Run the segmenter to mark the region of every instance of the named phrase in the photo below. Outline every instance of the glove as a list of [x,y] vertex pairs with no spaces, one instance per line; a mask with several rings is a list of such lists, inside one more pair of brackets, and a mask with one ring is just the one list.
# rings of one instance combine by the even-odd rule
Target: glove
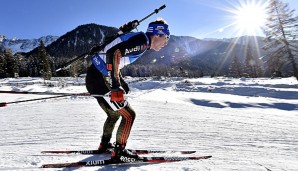
[[125,94],[128,94],[130,90],[130,89],[127,83],[123,81],[122,80],[121,85],[125,92]]
[[118,29],[120,30],[124,33],[129,32],[136,28],[139,24],[138,20],[135,20],[131,21],[126,24],[125,24]]
[[123,88],[119,87],[118,89],[113,89],[111,92],[111,101],[118,102],[124,102],[124,92]]

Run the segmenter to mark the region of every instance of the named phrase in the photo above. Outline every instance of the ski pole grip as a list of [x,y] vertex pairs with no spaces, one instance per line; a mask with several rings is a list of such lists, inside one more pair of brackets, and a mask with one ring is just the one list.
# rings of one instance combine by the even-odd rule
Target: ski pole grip
[[7,103],[5,102],[1,103],[0,102],[0,107],[4,107],[7,106]]
[[162,10],[166,7],[165,3],[164,5],[160,7],[160,8],[155,10],[156,15],[157,13]]

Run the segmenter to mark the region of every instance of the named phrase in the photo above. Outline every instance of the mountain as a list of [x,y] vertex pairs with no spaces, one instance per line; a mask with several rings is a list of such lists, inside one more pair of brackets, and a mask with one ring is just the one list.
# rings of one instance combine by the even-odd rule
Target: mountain
[[[46,48],[48,54],[54,57],[59,58],[63,57],[66,58],[71,58],[78,55],[88,52],[92,47],[101,43],[106,37],[113,36],[118,30],[117,28],[111,27],[94,24],[85,24],[87,25],[82,25],[67,33],[60,37],[55,41],[48,46]],[[39,53],[38,52],[38,48],[35,48],[26,55],[31,55]]]
[[[251,37],[242,37],[235,41],[235,39],[230,39],[229,41],[215,40],[202,40],[191,37],[185,36],[171,36],[171,38],[167,46],[166,46],[158,52],[151,51],[147,51],[144,56],[137,61],[136,64],[142,64],[144,65],[152,63],[162,65],[173,66],[185,68],[188,70],[199,71],[203,71],[209,74],[220,72],[227,73],[230,64],[232,59],[236,56],[242,61],[244,61],[246,55],[247,43],[248,43],[252,46],[253,52],[252,52],[255,57],[260,58],[265,55],[266,52],[262,50],[259,46],[255,45],[255,38]],[[262,40],[261,38],[257,40],[257,44],[263,44]]]
[[11,49],[13,53],[20,52],[29,52],[40,45],[40,41],[42,40],[46,46],[58,39],[58,36],[46,36],[36,39],[19,39],[15,38],[11,39],[6,38],[4,35],[0,35],[0,49],[5,49],[3,48],[10,49]]
[[[236,56],[243,62],[246,55],[247,43],[251,44],[253,50],[254,56],[261,58],[265,53],[260,47],[262,44],[262,38],[258,37],[243,36],[243,37],[228,39],[221,39],[201,40],[193,37],[185,36],[176,36],[172,35],[167,46],[166,46],[158,52],[150,50],[145,53],[142,58],[140,58],[134,63],[131,65],[143,65],[166,66],[184,68],[195,72],[200,71],[208,72],[205,74],[210,74],[218,72],[222,72],[227,73],[232,58]],[[79,26],[73,30],[65,34],[47,46],[46,49],[49,55],[56,58],[71,58],[87,52],[94,46],[99,44],[107,37],[114,35],[118,30],[117,28],[93,24],[88,24]],[[37,55],[38,51],[38,47],[25,54],[26,56]]]

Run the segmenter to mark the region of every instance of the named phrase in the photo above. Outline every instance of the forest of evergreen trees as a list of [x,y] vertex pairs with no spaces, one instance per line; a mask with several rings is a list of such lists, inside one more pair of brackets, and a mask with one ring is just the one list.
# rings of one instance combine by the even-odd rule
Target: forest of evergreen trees
[[[73,63],[69,69],[55,72],[58,68],[62,67],[70,58],[58,58],[52,57],[46,53],[43,43],[40,44],[38,56],[33,55],[26,57],[18,53],[14,55],[12,54],[11,50],[7,49],[0,53],[0,78],[15,77],[17,76],[22,77],[42,77],[47,80],[51,79],[52,76],[69,76],[76,77],[82,74],[86,73],[88,66],[91,64],[90,61],[80,61]],[[203,76],[201,71],[196,70],[190,71],[186,71],[181,67],[149,64],[147,65],[135,64],[137,65],[128,65],[122,69],[122,75],[126,76],[139,77],[162,76],[173,76],[177,77],[181,76],[186,77],[198,77]]]
[[[73,63],[69,69],[55,72],[58,68],[62,67],[70,58],[57,58],[49,56],[46,51],[43,42],[37,50],[39,51],[37,55],[31,55],[28,57],[23,56],[17,53],[14,56],[9,49],[3,51],[0,55],[0,78],[13,77],[19,76],[20,77],[42,77],[47,80],[51,79],[52,76],[70,76],[75,77],[80,75],[86,73],[87,68],[90,64],[90,60],[88,63],[86,60]],[[252,49],[248,47],[246,58],[243,62],[239,60],[237,56],[234,57],[230,65],[229,69],[229,73],[208,73],[201,69],[191,68],[193,69],[176,66],[170,66],[154,64],[149,64],[145,65],[139,64],[132,64],[125,67],[121,71],[124,76],[141,77],[161,76],[172,77],[191,77],[214,76],[246,77],[263,77],[263,62],[256,58],[252,55]]]
[[15,77],[42,77],[47,80],[51,79],[52,76],[70,76],[72,72],[68,71],[65,71],[58,74],[55,71],[57,67],[61,66],[61,64],[65,63],[68,59],[59,58],[59,59],[49,56],[46,51],[43,42],[41,42],[39,47],[38,49],[39,53],[36,55],[31,55],[28,57],[25,56],[20,53],[13,54],[11,50],[9,49],[5,49],[1,52],[0,53],[0,78]]

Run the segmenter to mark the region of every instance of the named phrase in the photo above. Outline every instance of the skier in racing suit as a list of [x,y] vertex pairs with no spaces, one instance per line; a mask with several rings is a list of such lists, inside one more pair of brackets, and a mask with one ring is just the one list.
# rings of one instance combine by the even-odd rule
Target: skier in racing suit
[[110,96],[96,97],[96,98],[100,106],[105,112],[107,114],[107,118],[104,124],[101,142],[98,149],[103,152],[112,146],[110,140],[117,120],[121,117],[121,122],[117,131],[115,148],[112,154],[112,158],[116,159],[120,159],[120,156],[133,157],[137,157],[136,155],[125,149],[130,132],[136,116],[136,114],[124,97],[129,91],[128,85],[124,80],[119,70],[128,64],[132,63],[144,54],[146,50],[151,49],[158,51],[167,44],[170,34],[167,23],[163,19],[159,19],[150,23],[146,33],[142,32],[133,32],[126,34],[120,36],[107,45],[106,45],[104,49],[96,54],[92,58],[92,64],[88,69],[86,79],[86,88],[90,94],[108,95]]

